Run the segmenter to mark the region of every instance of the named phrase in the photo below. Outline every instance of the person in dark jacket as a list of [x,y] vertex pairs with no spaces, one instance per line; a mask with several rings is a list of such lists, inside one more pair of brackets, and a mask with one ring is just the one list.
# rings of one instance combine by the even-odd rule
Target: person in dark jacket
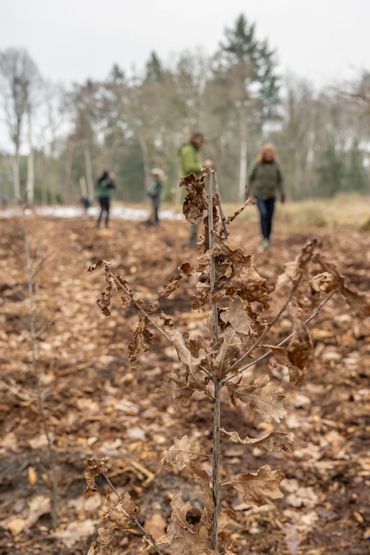
[[[201,152],[204,142],[204,134],[197,132],[192,134],[190,141],[179,149],[180,165],[180,170],[182,177],[193,173],[198,176],[202,173],[203,168]],[[198,228],[197,224],[191,224],[190,233],[189,244],[194,247],[197,242],[197,232]]]
[[158,168],[154,168],[151,172],[151,176],[153,179],[151,186],[147,194],[151,200],[152,204],[152,213],[148,223],[155,225],[159,225],[159,211],[161,199],[161,196],[164,184],[164,178],[165,178],[163,170]]
[[101,175],[97,182],[96,187],[96,195],[100,206],[100,210],[99,215],[97,221],[97,228],[99,228],[104,214],[105,214],[105,227],[108,227],[109,221],[110,210],[111,200],[113,193],[114,189],[116,189],[116,185],[113,172],[105,170]]
[[257,199],[257,205],[260,215],[261,230],[263,237],[263,249],[268,250],[270,243],[270,237],[272,229],[272,224],[276,199],[277,193],[282,203],[285,202],[285,194],[284,194],[282,173],[276,160],[276,148],[271,144],[264,144],[261,150],[249,179],[249,188],[252,193]]

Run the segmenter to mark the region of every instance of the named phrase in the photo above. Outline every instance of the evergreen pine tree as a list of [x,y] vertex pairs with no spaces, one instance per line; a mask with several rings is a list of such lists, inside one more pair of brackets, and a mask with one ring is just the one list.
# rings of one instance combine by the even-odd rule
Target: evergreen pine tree
[[279,80],[276,71],[276,65],[275,52],[270,48],[267,40],[259,40],[256,35],[256,28],[255,23],[250,23],[242,13],[236,20],[234,27],[225,31],[225,42],[220,44],[220,50],[218,58],[226,71],[231,70],[236,66],[244,66],[245,78],[245,91],[247,98],[249,95],[249,90],[253,85],[257,90],[257,96],[261,102],[262,106],[262,117],[267,118],[276,117],[276,109],[279,102]]

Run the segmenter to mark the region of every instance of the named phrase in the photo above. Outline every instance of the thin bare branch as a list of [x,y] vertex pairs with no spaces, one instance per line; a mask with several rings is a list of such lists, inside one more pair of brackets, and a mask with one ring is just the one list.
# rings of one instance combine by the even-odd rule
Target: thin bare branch
[[[223,380],[223,384],[230,382],[234,378],[239,378],[245,371],[259,362],[263,360],[273,352],[271,348],[269,350],[254,359],[245,366],[241,368],[234,374],[228,377]],[[329,301],[338,290],[340,289],[336,288],[327,295],[315,308],[312,312],[309,317],[304,320],[304,324],[307,325],[317,316],[322,309]],[[291,332],[291,333],[278,343],[275,347],[281,347],[285,345],[294,336],[295,332]]]
[[[159,548],[153,536],[144,528],[136,517],[133,517],[132,520],[136,527],[141,531],[144,536],[152,546],[157,554],[162,555],[163,553]],[[119,492],[114,485],[106,473],[106,472],[102,471],[101,474],[104,478],[122,505],[122,509],[126,517],[131,518],[129,514],[124,510],[123,505],[123,499]]]
[[[250,357],[250,354],[262,343],[264,339],[274,326],[280,319],[288,307],[292,300],[302,281],[304,274],[302,270],[298,277],[294,281],[290,293],[282,307],[260,336],[259,336],[251,346],[232,366],[228,371],[231,372],[240,366],[240,365],[246,358]],[[311,260],[314,253],[313,249],[309,251],[308,255],[305,260],[305,265]]]

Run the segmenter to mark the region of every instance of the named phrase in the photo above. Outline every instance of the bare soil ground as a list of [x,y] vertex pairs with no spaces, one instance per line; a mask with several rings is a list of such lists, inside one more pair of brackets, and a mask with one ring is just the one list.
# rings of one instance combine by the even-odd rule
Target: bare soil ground
[[[60,493],[59,526],[53,533],[47,499],[51,488],[46,449],[31,362],[27,276],[25,270],[23,227],[21,219],[0,220],[0,392],[1,435],[0,440],[0,554],[16,555],[37,554],[86,554],[99,524],[103,503],[104,483],[99,483],[100,493],[85,500],[83,472],[88,456],[110,456],[111,478],[117,487],[132,494],[141,507],[140,519],[156,534],[164,531],[169,514],[171,492],[180,489],[196,509],[200,495],[190,475],[178,473],[161,465],[161,458],[175,438],[186,434],[198,437],[205,447],[210,443],[211,412],[208,400],[195,397],[189,407],[175,406],[161,387],[166,370],[176,363],[175,353],[159,337],[152,349],[142,357],[139,369],[135,372],[129,369],[127,349],[135,319],[130,312],[123,313],[116,301],[110,318],[103,317],[95,304],[103,285],[103,274],[85,271],[99,257],[106,259],[142,293],[150,299],[179,263],[196,255],[187,245],[188,229],[186,222],[163,222],[158,230],[136,223],[114,221],[110,231],[96,232],[93,221],[31,218],[26,221],[33,257],[40,262],[34,294],[37,305],[38,357],[47,414],[56,453]],[[330,302],[311,326],[315,347],[314,367],[301,387],[287,391],[287,420],[284,428],[295,434],[294,452],[274,455],[224,441],[222,455],[224,472],[249,472],[266,463],[286,473],[285,499],[259,509],[245,505],[237,495],[223,499],[237,511],[237,521],[232,525],[233,553],[328,555],[332,554],[359,555],[369,553],[369,485],[370,481],[369,402],[370,324],[353,316],[342,299]],[[370,282],[370,235],[353,229],[300,226],[279,221],[270,252],[258,254],[259,238],[256,223],[244,220],[234,224],[232,242],[255,254],[259,271],[273,282],[285,263],[293,259],[309,237],[320,236],[323,252],[331,256],[359,290],[368,291]],[[163,309],[174,317],[184,330],[205,329],[208,316],[192,311],[188,285],[163,302]],[[242,407],[232,408],[225,400],[222,425],[246,435],[257,431],[255,422]],[[135,555],[143,552],[140,535],[136,533],[123,537],[116,553]],[[276,332],[276,337],[285,337],[284,320]]]

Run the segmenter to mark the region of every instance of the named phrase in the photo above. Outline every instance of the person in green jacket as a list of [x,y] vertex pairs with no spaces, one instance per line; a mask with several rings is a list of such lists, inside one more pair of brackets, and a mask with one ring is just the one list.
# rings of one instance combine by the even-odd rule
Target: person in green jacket
[[[190,141],[179,149],[180,167],[181,175],[184,176],[193,173],[196,175],[200,175],[203,170],[202,158],[200,152],[204,143],[204,135],[199,132],[192,134]],[[190,237],[189,242],[191,246],[195,246],[197,241],[197,224],[191,224]]]
[[279,193],[281,202],[285,202],[285,196],[283,186],[283,180],[281,171],[276,159],[276,148],[271,144],[264,144],[261,150],[256,163],[249,178],[249,188],[252,193],[257,199],[257,205],[260,215],[261,230],[263,237],[263,250],[269,249],[276,196]]
[[99,215],[97,221],[97,228],[99,228],[104,214],[105,214],[105,227],[108,227],[109,221],[111,198],[113,194],[114,189],[116,189],[116,185],[113,172],[105,170],[101,175],[96,184],[96,195],[100,206],[100,210]]
[[152,204],[152,213],[150,218],[147,224],[159,225],[159,211],[162,191],[163,189],[165,177],[163,170],[159,168],[153,168],[150,175],[153,179],[151,186],[147,194],[151,200]]

